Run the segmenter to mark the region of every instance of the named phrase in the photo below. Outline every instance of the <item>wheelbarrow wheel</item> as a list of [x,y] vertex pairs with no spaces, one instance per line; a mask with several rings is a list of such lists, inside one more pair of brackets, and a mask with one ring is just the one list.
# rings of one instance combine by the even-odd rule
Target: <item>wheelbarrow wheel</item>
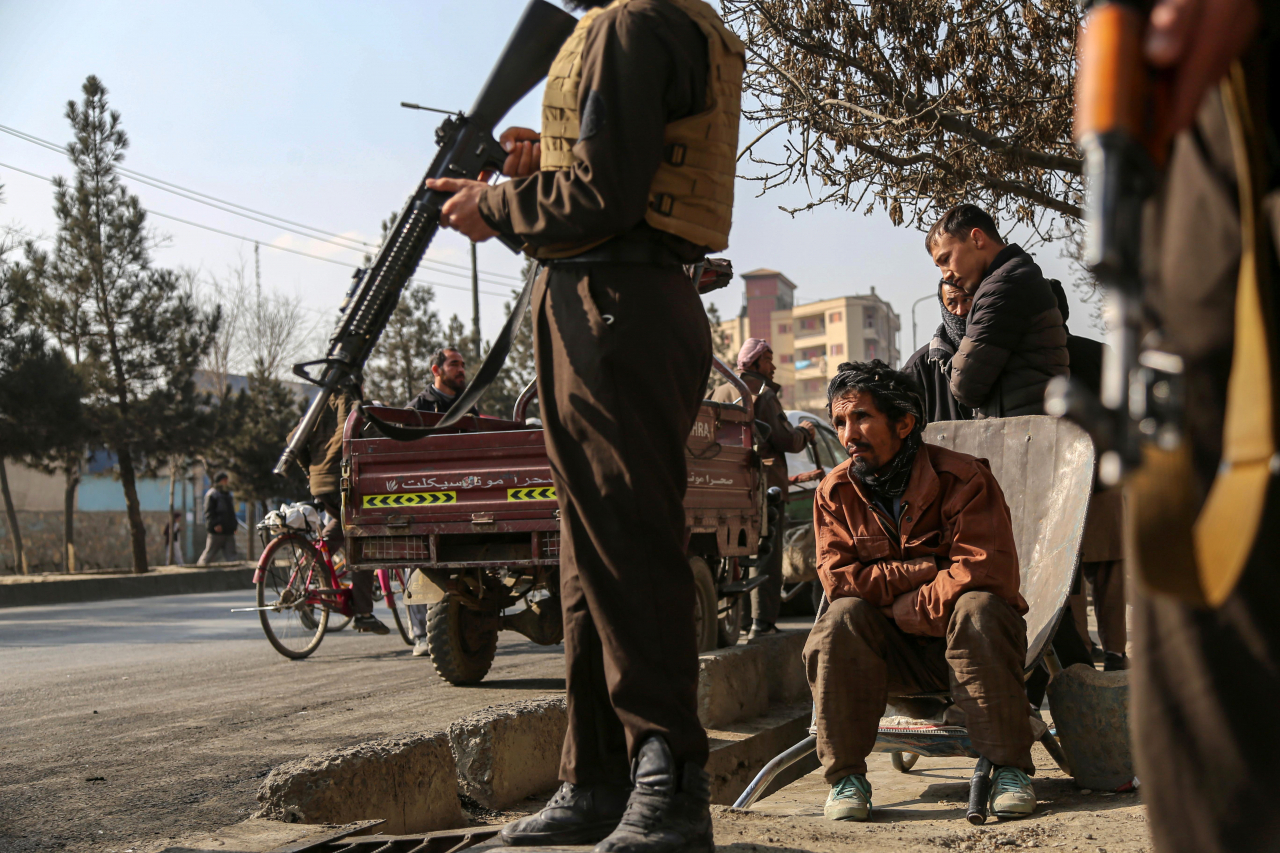
[[908,753],[900,751],[891,752],[891,760],[893,768],[902,773],[909,773],[918,761],[920,755],[913,753]]

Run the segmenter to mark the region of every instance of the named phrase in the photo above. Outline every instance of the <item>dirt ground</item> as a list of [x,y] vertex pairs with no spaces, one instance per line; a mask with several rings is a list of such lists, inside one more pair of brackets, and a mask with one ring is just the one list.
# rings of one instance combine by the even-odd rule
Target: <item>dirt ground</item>
[[921,758],[908,775],[892,769],[888,754],[874,754],[869,760],[869,778],[873,787],[873,816],[868,823],[835,822],[824,819],[821,812],[829,789],[818,770],[756,804],[749,813],[716,806],[715,829],[718,851],[740,853],[863,851],[874,853],[886,851],[990,851],[1039,848],[1088,853],[1137,853],[1151,850],[1144,809],[1137,794],[1085,793],[1058,769],[1039,744],[1032,750],[1038,771],[1033,780],[1038,799],[1037,812],[1029,818],[1009,821],[990,820],[982,827],[973,827],[964,819],[973,764],[969,759]]

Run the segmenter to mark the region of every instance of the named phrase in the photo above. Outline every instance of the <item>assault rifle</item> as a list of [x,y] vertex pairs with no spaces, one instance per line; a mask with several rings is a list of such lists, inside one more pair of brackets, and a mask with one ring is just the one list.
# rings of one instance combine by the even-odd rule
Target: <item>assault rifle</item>
[[[485,172],[499,171],[507,155],[492,133],[498,121],[547,74],[558,51],[576,24],[576,18],[544,0],[530,0],[470,112],[447,117],[436,131],[438,151],[425,176],[417,184],[369,269],[357,271],[340,307],[341,317],[330,339],[326,358],[293,366],[294,374],[321,387],[273,471],[281,476],[308,440],[332,395],[341,388],[358,387],[364,366],[397,304],[401,294],[439,228],[439,212],[449,194],[424,188],[426,179],[443,177],[477,179]],[[518,240],[502,238],[514,252],[522,248]],[[319,375],[312,375],[311,368],[321,368]]]
[[1158,338],[1142,339],[1143,286],[1140,268],[1143,205],[1154,192],[1169,150],[1170,136],[1162,123],[1165,82],[1145,64],[1142,49],[1149,4],[1143,0],[1097,0],[1086,3],[1086,18],[1080,30],[1074,130],[1077,144],[1084,156],[1084,171],[1089,192],[1085,207],[1087,230],[1085,265],[1104,288],[1104,311],[1109,349],[1105,354],[1100,398],[1093,396],[1079,381],[1057,378],[1048,387],[1044,406],[1049,414],[1074,420],[1090,432],[1100,453],[1099,479],[1113,486],[1142,463],[1144,443],[1170,451],[1181,442],[1182,399],[1181,358],[1160,350]]

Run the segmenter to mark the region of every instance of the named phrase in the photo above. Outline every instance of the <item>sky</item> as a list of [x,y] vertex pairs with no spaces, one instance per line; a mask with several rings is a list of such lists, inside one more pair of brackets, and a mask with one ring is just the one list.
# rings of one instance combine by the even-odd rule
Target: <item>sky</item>
[[[453,110],[469,108],[523,7],[525,0],[369,0],[356,4],[309,0],[169,2],[150,0],[0,0],[0,125],[62,145],[71,139],[64,108],[90,73],[101,78],[131,140],[124,166],[182,187],[352,239],[376,243],[380,221],[401,207],[435,154],[433,135],[439,115],[400,108],[401,100]],[[757,185],[739,178],[730,247],[723,253],[740,273],[763,267],[781,270],[797,285],[797,303],[871,291],[889,300],[903,321],[899,349],[905,355],[913,351],[911,302],[932,293],[938,277],[916,230],[892,226],[883,211],[869,216],[829,207],[791,217],[778,208],[807,203],[807,189],[795,185],[757,198]],[[168,240],[153,256],[157,265],[198,269],[206,276],[223,277],[243,262],[252,270],[255,240],[260,244],[262,288],[299,298],[328,331],[360,253],[223,211],[125,179],[153,216],[149,223]],[[0,225],[14,225],[37,237],[51,237],[56,229],[50,184],[9,167],[45,176],[71,175],[66,156],[0,132]],[[456,312],[470,326],[469,246],[464,237],[442,230],[416,278],[435,284],[436,304],[444,320]],[[523,261],[495,240],[480,245],[482,335],[490,339],[500,327]],[[540,89],[535,89],[500,124],[537,127]],[[740,278],[708,297],[726,318],[737,313],[743,295]],[[1033,251],[1048,276],[1070,278],[1056,246]],[[938,324],[937,304],[926,299],[917,310],[921,345]],[[760,131],[744,121],[740,136],[744,142]],[[1083,318],[1089,310],[1076,303],[1072,315]]]

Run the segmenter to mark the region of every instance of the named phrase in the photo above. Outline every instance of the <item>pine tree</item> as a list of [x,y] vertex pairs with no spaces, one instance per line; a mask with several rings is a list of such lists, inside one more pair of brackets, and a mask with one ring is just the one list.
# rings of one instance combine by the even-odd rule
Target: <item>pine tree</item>
[[[735,355],[732,351],[730,337],[720,331],[720,327],[723,321],[715,303],[707,303],[706,312],[712,335],[713,349],[713,354],[732,368],[735,364]],[[712,390],[727,382],[724,376],[713,367],[710,373],[707,394],[708,398]]]
[[443,345],[440,319],[433,307],[434,294],[430,286],[410,285],[403,293],[365,368],[364,394],[366,398],[395,406],[408,405],[432,380],[430,362],[436,351]]
[[308,484],[299,467],[291,465],[283,478],[275,476],[272,472],[283,439],[298,422],[305,411],[304,401],[281,380],[256,369],[248,375],[248,388],[233,395],[222,405],[220,415],[223,425],[222,435],[205,459],[209,467],[229,470],[238,499],[254,502],[276,499],[303,500],[309,495]]
[[16,569],[26,575],[28,568],[16,512],[9,489],[5,459],[14,459],[43,469],[49,461],[82,444],[83,424],[81,404],[82,386],[78,373],[63,354],[51,346],[37,323],[37,293],[25,268],[7,263],[6,256],[12,248],[11,234],[0,234],[0,483]]
[[60,340],[72,339],[87,378],[91,417],[102,442],[116,455],[129,520],[134,572],[147,572],[146,536],[137,493],[137,476],[148,454],[161,451],[164,431],[180,426],[193,407],[191,373],[210,349],[221,316],[200,310],[174,271],[152,268],[150,254],[153,243],[146,230],[146,215],[137,198],[121,184],[117,168],[129,143],[118,112],[108,108],[106,88],[91,74],[83,84],[83,103],[68,102],[66,114],[75,135],[67,150],[75,170],[74,182],[55,178],[55,211],[59,225],[53,253],[46,259],[31,249],[33,264],[45,288],[51,325],[61,328]]
[[[527,385],[536,378],[535,354],[533,344],[532,310],[528,310],[513,336],[510,351],[501,371],[481,401],[487,413],[503,418],[511,418],[517,400]],[[512,301],[505,304],[505,315],[509,317],[518,292],[513,290]],[[538,410],[536,400],[526,413],[526,417],[538,417]]]

